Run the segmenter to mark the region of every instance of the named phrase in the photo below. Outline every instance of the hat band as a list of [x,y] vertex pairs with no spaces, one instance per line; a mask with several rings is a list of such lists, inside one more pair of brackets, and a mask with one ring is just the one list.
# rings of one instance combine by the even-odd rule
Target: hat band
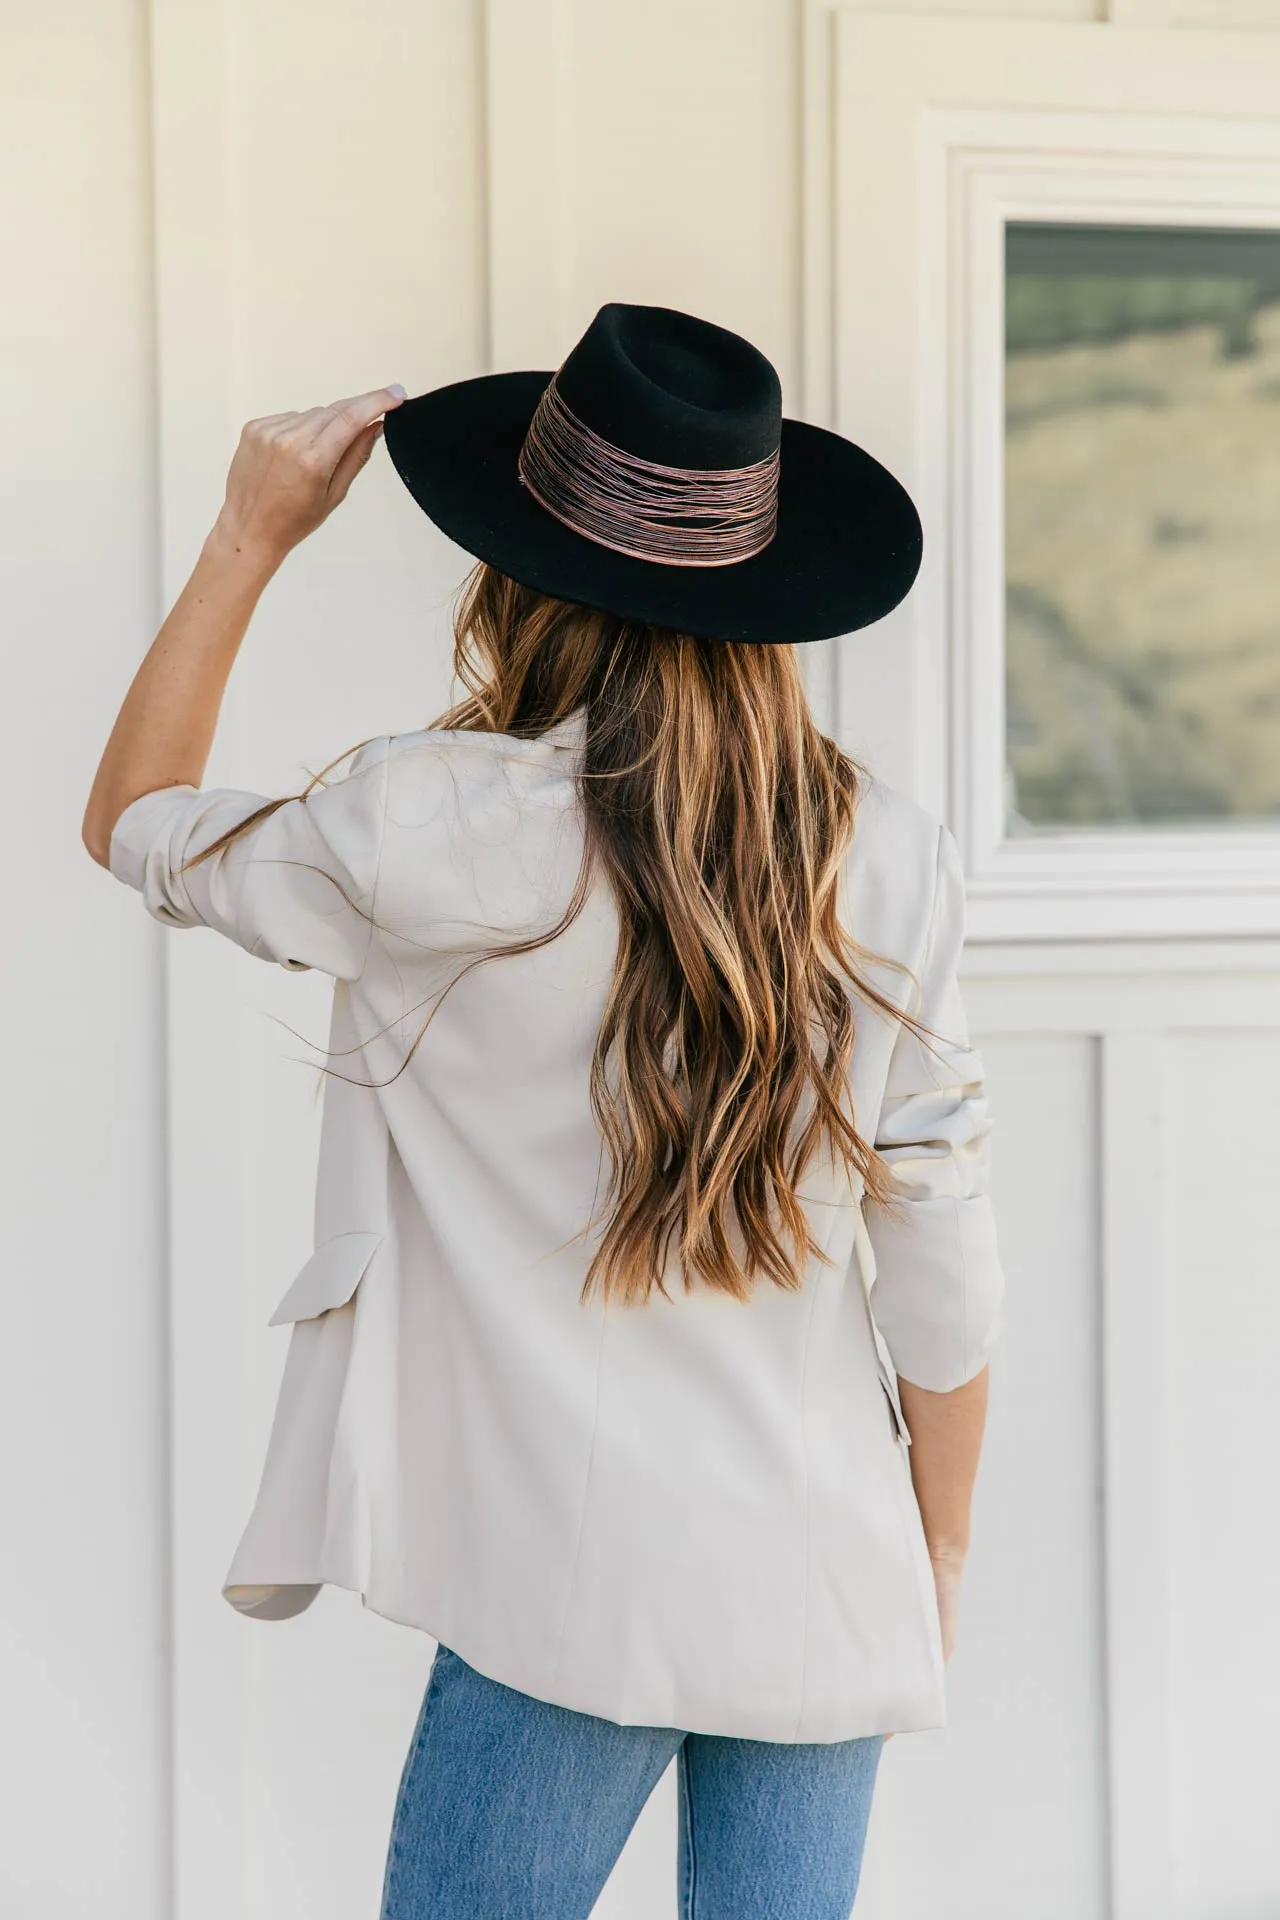
[[685,469],[642,460],[596,435],[564,402],[553,376],[537,405],[519,456],[518,469],[522,482],[547,511],[578,534],[619,554],[672,566],[718,567],[746,560],[766,548],[776,532],[780,451],[753,465],[730,469]]

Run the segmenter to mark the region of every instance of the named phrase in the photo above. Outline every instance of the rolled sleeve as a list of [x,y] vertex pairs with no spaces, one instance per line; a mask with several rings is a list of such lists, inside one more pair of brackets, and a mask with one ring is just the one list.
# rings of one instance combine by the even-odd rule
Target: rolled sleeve
[[970,1043],[957,977],[964,932],[964,879],[958,850],[950,832],[940,828],[936,889],[930,932],[913,1012],[934,1037],[919,1038],[903,1026],[895,1041],[875,1143],[891,1172],[894,1204],[886,1208],[868,1200],[864,1212],[875,1263],[873,1313],[897,1372],[908,1381],[934,1391],[950,1391],[972,1378],[986,1365],[1003,1329],[1004,1279],[988,1188],[990,1123],[980,1056]]
[[[385,820],[388,737],[381,737],[358,749],[345,776],[281,804],[253,792],[176,785],[142,795],[120,814],[112,834],[109,857],[110,872],[140,893],[149,913],[167,927],[211,927],[256,957],[295,969],[314,968],[338,978],[355,979],[363,969],[373,935],[378,868]],[[187,864],[222,835],[275,805],[240,837],[197,866]]]

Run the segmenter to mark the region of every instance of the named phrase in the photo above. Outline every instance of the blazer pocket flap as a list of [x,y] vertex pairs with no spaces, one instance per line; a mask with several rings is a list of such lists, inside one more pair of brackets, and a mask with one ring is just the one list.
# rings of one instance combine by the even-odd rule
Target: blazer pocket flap
[[383,1236],[377,1232],[349,1232],[326,1240],[316,1250],[297,1275],[267,1323],[272,1325],[308,1319],[345,1304],[352,1298]]

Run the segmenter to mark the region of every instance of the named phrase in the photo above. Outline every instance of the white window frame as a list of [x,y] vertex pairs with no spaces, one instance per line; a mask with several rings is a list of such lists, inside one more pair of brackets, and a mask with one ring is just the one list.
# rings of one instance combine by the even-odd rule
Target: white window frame
[[[1075,125],[1069,158],[1055,145],[1066,129],[1039,126],[1040,142],[1008,152],[974,151],[972,122],[960,130],[965,144],[950,144],[955,281],[953,382],[949,411],[955,466],[951,535],[953,580],[952,806],[976,900],[1011,931],[1108,931],[1120,920],[1133,932],[1221,933],[1273,931],[1280,927],[1280,820],[1273,826],[1045,830],[1013,837],[1005,832],[1006,757],[1004,311],[1006,226],[1010,221],[1270,229],[1280,233],[1280,141],[1273,159],[1241,163],[1204,155],[1188,166],[1186,126],[1178,129],[1178,151],[1143,153],[1139,163],[1114,151],[1115,129],[1097,118]],[[1134,127],[1131,132],[1151,141],[1153,129]]]
[[889,777],[945,816],[959,838],[968,875],[971,937],[981,941],[1259,938],[1280,935],[1280,825],[1044,831],[1014,838],[1005,833],[1004,230],[1007,220],[1280,228],[1280,117],[1280,36],[894,16],[809,0],[806,48],[805,412],[869,444],[913,489],[926,524],[926,557],[917,589],[879,632],[841,643],[832,704],[845,742],[873,741]]

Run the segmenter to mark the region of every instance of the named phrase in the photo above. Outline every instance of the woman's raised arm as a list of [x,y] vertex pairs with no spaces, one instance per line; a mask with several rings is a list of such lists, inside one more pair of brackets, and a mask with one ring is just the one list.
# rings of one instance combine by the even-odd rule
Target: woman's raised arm
[[253,420],[244,427],[228,476],[225,501],[189,579],[134,677],[105,748],[87,804],[82,831],[85,846],[99,865],[108,866],[113,828],[126,807],[144,794],[174,785],[201,785],[229,674],[261,592],[290,550],[318,527],[343,498],[377,442],[383,415],[405,398],[402,387],[390,386],[327,406]]

